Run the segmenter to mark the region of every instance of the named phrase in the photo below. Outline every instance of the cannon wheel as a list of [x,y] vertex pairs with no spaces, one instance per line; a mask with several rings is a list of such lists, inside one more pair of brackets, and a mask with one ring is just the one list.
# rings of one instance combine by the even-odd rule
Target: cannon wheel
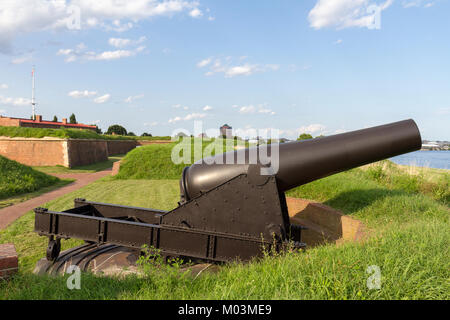
[[58,237],[56,240],[50,237],[46,253],[46,257],[48,261],[55,261],[58,257],[61,249],[61,245],[60,240]]

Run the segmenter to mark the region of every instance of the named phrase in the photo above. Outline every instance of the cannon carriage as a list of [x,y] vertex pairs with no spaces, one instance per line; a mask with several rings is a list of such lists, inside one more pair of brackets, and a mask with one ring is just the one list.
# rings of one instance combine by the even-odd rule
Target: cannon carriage
[[184,169],[180,181],[180,201],[177,207],[169,211],[101,203],[78,199],[74,200],[74,208],[61,212],[35,208],[35,231],[49,238],[46,260],[55,261],[60,255],[60,239],[75,238],[85,240],[87,244],[71,251],[85,253],[91,258],[105,251],[123,247],[139,251],[144,245],[156,249],[165,257],[183,257],[211,262],[244,261],[262,255],[265,249],[279,251],[286,247],[300,249],[306,247],[301,238],[302,226],[290,222],[286,203],[285,192],[293,188],[330,175],[377,161],[420,149],[422,141],[417,126],[413,119],[311,140],[273,145],[264,145],[234,151],[199,161]]

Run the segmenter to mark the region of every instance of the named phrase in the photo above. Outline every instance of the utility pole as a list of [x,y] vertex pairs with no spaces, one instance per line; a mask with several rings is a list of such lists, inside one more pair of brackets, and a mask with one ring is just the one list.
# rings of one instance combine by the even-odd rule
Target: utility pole
[[35,68],[33,65],[32,70],[32,97],[31,101],[32,109],[32,119],[35,120],[36,118],[36,109],[35,92]]

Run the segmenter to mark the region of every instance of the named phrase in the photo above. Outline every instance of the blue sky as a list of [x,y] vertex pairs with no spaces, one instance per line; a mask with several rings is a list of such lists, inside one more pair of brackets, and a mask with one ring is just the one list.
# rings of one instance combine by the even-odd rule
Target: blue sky
[[28,118],[31,113],[31,66],[36,65],[36,93],[39,113],[46,119],[67,117],[73,112],[81,123],[96,123],[104,130],[117,123],[138,134],[145,131],[157,135],[169,135],[179,127],[193,132],[193,120],[202,120],[204,129],[217,128],[225,122],[240,130],[241,135],[252,134],[252,129],[278,128],[283,136],[293,138],[303,132],[328,135],[409,118],[416,119],[424,139],[450,140],[450,23],[448,17],[450,6],[449,0],[374,1],[370,0],[271,1],[153,0],[120,1],[116,0],[30,1],[0,1],[0,114]]

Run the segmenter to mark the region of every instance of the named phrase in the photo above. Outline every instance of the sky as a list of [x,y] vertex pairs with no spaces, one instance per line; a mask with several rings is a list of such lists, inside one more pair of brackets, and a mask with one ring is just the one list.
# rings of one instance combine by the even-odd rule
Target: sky
[[295,138],[301,133],[330,135],[411,118],[417,122],[423,139],[450,141],[450,0],[257,0],[169,0],[95,0],[50,1],[38,0],[0,0],[0,115],[29,118],[31,114],[31,68],[35,65],[37,113],[50,121],[55,114],[60,120],[74,113],[79,123],[96,124],[105,131],[110,125],[119,124],[137,134],[170,135],[181,129],[194,133],[194,121],[202,121],[202,132],[228,123],[239,136],[251,137],[259,129],[278,129],[282,137]]

